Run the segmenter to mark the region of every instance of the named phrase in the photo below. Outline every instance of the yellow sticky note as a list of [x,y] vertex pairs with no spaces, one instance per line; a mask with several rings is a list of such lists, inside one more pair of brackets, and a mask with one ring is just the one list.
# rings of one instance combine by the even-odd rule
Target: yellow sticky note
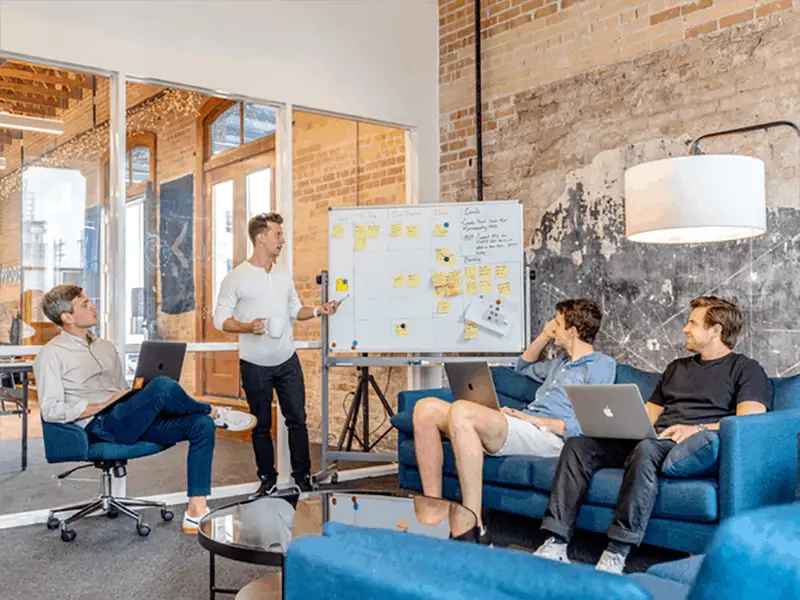
[[380,233],[380,225],[369,224],[367,228],[367,238],[375,238],[379,237]]
[[354,236],[357,237],[366,237],[367,233],[367,226],[362,224],[361,225],[357,224],[354,228]]
[[396,288],[400,288],[404,286],[405,284],[405,275],[403,274],[393,275],[393,287]]
[[437,304],[437,314],[446,314],[450,313],[451,307],[451,301],[439,301]]
[[436,258],[437,262],[444,266],[454,266],[455,262],[455,258],[448,249],[436,249]]
[[508,278],[508,265],[495,265],[495,278]]
[[511,293],[511,286],[510,282],[501,282],[497,287],[499,295],[504,296],[509,296]]
[[432,279],[434,286],[442,286],[446,284],[446,278],[444,272],[434,272],[432,275]]
[[481,278],[487,278],[491,279],[492,275],[492,266],[490,265],[481,265],[479,269],[480,277]]
[[365,236],[361,235],[357,235],[355,238],[355,251],[362,251],[366,249],[367,244],[367,240]]
[[347,291],[349,290],[349,286],[348,279],[344,278],[337,278],[336,281],[336,288],[335,286],[336,291]]
[[477,338],[478,332],[478,328],[473,322],[467,321],[465,325],[464,336],[465,340],[469,340]]
[[466,293],[470,295],[475,295],[477,292],[477,284],[476,280],[472,279],[468,279],[466,282]]
[[438,237],[442,237],[447,235],[448,231],[448,228],[443,224],[437,224],[434,230],[434,236]]
[[416,225],[407,225],[406,228],[406,236],[410,238],[417,238],[419,237],[419,233],[418,226]]
[[345,226],[343,225],[335,225],[333,228],[333,238],[343,238],[345,235]]
[[466,278],[470,278],[474,279],[477,278],[477,267],[473,266],[468,266],[464,268],[464,274]]
[[420,274],[409,274],[408,277],[407,286],[410,288],[418,288],[420,285]]
[[395,333],[397,337],[407,337],[408,335],[408,329],[406,325],[407,324],[401,323],[403,324],[396,324],[395,327]]
[[481,280],[480,283],[480,291],[483,293],[487,293],[492,291],[492,281],[490,280]]
[[397,237],[402,236],[403,230],[403,223],[392,223],[390,226],[390,237]]

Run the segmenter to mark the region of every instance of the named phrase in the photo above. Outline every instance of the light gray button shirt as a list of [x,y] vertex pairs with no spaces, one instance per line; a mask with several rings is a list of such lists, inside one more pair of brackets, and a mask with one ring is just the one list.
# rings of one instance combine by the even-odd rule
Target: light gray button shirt
[[73,422],[84,427],[92,418],[77,420],[89,404],[102,404],[114,394],[129,387],[124,375],[124,370],[115,346],[111,342],[93,337],[91,342],[63,331],[40,350],[34,364],[34,373],[42,419],[49,422]]

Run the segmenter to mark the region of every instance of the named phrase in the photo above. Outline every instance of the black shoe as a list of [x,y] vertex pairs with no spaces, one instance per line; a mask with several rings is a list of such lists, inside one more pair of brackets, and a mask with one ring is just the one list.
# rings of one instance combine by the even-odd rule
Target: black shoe
[[299,477],[295,476],[294,479],[296,485],[300,490],[302,492],[309,492],[313,490],[313,488],[310,475],[304,475]]
[[249,497],[252,498],[257,498],[272,495],[277,492],[277,478],[262,478],[260,485],[256,492]]
[[477,526],[455,537],[451,533],[449,539],[456,541],[464,541],[479,544],[479,545],[494,546],[487,529],[482,529],[478,526]]

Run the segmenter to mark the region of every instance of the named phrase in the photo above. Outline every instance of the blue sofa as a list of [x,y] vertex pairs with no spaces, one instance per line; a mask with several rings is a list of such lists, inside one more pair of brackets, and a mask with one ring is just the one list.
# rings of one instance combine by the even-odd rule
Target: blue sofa
[[[702,553],[721,521],[743,511],[793,501],[797,482],[798,446],[797,434],[800,429],[800,376],[774,379],[773,410],[767,414],[723,419],[720,430],[720,466],[718,477],[698,479],[662,478],[657,502],[644,539],[645,543],[691,553]],[[544,514],[557,462],[556,458],[510,456],[499,458],[486,457],[484,471],[484,507],[541,519]],[[398,414],[391,419],[398,432],[399,483],[401,488],[422,491],[414,448],[412,414],[415,403],[423,397],[433,396],[452,402],[453,398],[450,389],[403,391],[398,396]],[[577,528],[605,533],[612,520],[622,477],[622,469],[602,469],[594,475],[586,501],[578,517]],[[501,404],[522,409],[532,398],[539,385],[532,380],[520,377],[509,368],[497,368],[493,373]],[[618,365],[616,382],[637,384],[644,399],[649,398],[660,377],[659,373],[646,372],[627,365]],[[454,458],[450,445],[446,440],[445,447],[443,489],[445,497],[460,500],[460,492]]]
[[451,542],[393,531],[368,529],[330,523],[325,526],[323,536],[308,536],[293,541],[289,546],[285,566],[285,600],[299,600],[309,598],[355,600],[377,598],[400,600],[439,598],[478,598],[492,600],[546,598],[550,600],[709,600],[721,598],[728,600],[775,600],[800,598],[800,505],[789,504],[748,512],[729,520],[718,529],[707,555],[658,565],[645,574],[623,576],[600,572],[587,565],[553,563],[526,553],[459,542]]

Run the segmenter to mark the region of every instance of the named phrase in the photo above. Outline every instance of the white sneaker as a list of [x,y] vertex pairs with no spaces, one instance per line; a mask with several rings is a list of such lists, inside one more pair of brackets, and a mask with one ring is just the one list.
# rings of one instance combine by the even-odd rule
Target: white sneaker
[[216,415],[213,420],[216,426],[231,431],[245,431],[253,428],[256,423],[256,417],[248,413],[240,411],[234,410],[228,407],[218,407]]
[[533,554],[534,556],[568,564],[570,563],[567,554],[567,543],[559,542],[553,537],[549,537]]
[[626,560],[622,555],[605,550],[602,554],[595,568],[597,570],[622,575],[625,565]]
[[188,512],[185,513],[182,524],[182,532],[186,534],[197,534],[199,527],[200,522],[210,511],[208,508],[203,515],[197,517],[193,517],[188,514]]

